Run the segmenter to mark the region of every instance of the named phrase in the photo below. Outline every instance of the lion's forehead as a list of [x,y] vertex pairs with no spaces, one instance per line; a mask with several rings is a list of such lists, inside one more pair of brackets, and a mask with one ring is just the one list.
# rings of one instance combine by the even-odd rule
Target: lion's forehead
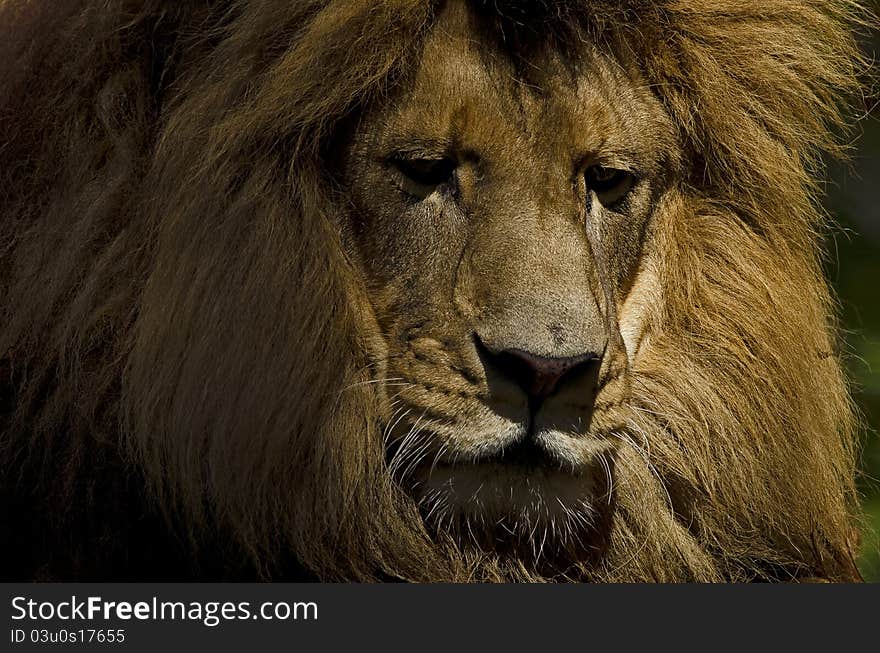
[[383,140],[387,150],[400,143],[454,144],[459,150],[478,153],[500,167],[510,161],[510,173],[527,171],[533,176],[555,165],[566,166],[585,153],[604,149],[625,154],[642,168],[649,169],[668,156],[673,146],[673,126],[658,101],[646,88],[637,68],[620,64],[611,53],[601,52],[587,41],[577,52],[545,48],[530,54],[527,61],[516,60],[500,49],[459,3],[449,3],[427,36],[420,60],[412,66],[409,77],[399,86],[392,111],[386,105],[378,109],[384,120]]

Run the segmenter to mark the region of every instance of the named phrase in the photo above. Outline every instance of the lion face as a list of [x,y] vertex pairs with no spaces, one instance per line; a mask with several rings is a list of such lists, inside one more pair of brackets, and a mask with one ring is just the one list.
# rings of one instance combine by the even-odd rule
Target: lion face
[[479,34],[475,20],[462,11],[447,10],[427,40],[421,64],[394,97],[361,117],[345,155],[343,177],[353,205],[344,230],[348,253],[361,271],[383,342],[374,355],[374,379],[383,389],[387,454],[392,475],[417,497],[429,524],[466,532],[477,539],[498,531],[530,533],[543,524],[562,538],[591,526],[611,498],[617,429],[625,420],[629,363],[639,338],[638,311],[623,310],[637,278],[653,210],[671,180],[675,149],[668,118],[634,71],[598,52],[589,52],[574,62],[547,48],[536,51],[523,72]]
[[862,64],[852,29],[870,20],[851,0],[657,2],[354,0],[294,2],[133,3],[86,1],[67,3],[0,2],[0,133],[0,494],[13,511],[0,540],[14,577],[99,580],[114,578],[225,578],[452,581],[570,580],[635,581],[854,580],[858,499],[855,483],[858,430],[837,346],[833,299],[822,272],[818,160],[839,151],[837,130],[848,127]]

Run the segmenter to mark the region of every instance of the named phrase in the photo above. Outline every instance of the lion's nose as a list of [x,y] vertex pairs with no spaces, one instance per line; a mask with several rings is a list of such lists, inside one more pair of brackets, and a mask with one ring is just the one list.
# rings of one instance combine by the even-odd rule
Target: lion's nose
[[595,371],[601,362],[601,355],[591,352],[575,356],[557,358],[540,356],[520,349],[505,349],[497,352],[485,347],[490,357],[490,361],[497,370],[518,384],[525,392],[533,404],[542,402],[564,384],[583,377],[582,373]]

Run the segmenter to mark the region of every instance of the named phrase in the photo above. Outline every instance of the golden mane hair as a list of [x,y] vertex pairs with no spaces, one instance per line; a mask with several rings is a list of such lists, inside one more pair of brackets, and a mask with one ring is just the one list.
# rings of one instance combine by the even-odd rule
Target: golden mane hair
[[[342,201],[325,162],[340,124],[368,104],[380,102],[417,59],[438,4],[425,0],[198,1],[134,0],[43,2],[8,0],[0,4],[0,484],[7,554],[0,568],[4,577],[84,578],[314,578],[336,580],[534,580],[539,571],[499,555],[469,553],[428,533],[414,503],[389,478],[364,343],[375,337],[357,274],[344,258],[331,217]],[[620,451],[615,511],[607,552],[595,564],[576,564],[558,578],[619,581],[855,579],[857,499],[854,483],[857,427],[839,357],[833,305],[820,263],[825,219],[816,202],[822,155],[836,152],[862,66],[852,31],[866,19],[859,4],[846,0],[633,0],[474,3],[514,55],[534,38],[550,39],[564,49],[584,38],[637,63],[676,126],[688,173],[650,246],[665,253],[657,277],[665,300],[650,313],[652,354],[633,370],[633,436],[647,446]]]

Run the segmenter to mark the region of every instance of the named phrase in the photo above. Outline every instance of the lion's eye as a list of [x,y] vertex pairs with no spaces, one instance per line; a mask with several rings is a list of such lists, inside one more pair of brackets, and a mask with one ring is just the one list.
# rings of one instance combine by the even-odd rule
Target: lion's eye
[[400,175],[400,183],[402,190],[416,197],[423,199],[432,193],[439,187],[453,181],[456,166],[455,162],[448,158],[432,159],[420,159],[394,158],[391,163]]
[[601,165],[592,165],[585,171],[585,178],[587,189],[595,193],[596,197],[603,206],[609,207],[620,201],[632,188],[634,181],[634,176],[628,171],[606,167]]

